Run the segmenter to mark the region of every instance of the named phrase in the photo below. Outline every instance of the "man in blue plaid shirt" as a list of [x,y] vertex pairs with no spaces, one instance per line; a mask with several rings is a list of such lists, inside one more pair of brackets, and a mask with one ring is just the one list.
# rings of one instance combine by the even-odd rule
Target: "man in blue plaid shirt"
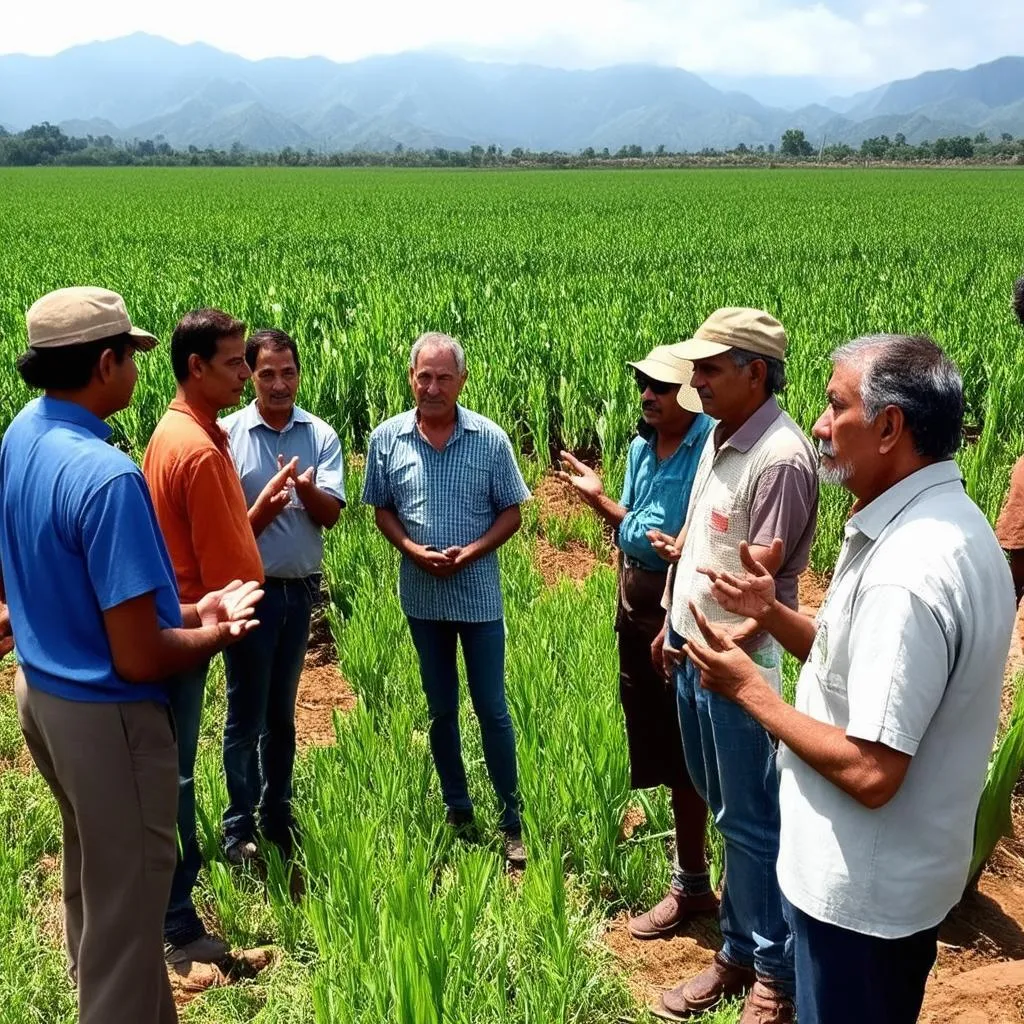
[[427,333],[418,338],[411,350],[409,378],[417,408],[390,418],[371,433],[362,501],[375,507],[376,526],[400,552],[399,596],[417,652],[430,718],[430,742],[450,825],[463,832],[473,826],[473,811],[462,758],[458,719],[457,642],[461,640],[470,694],[480,726],[486,766],[499,801],[506,856],[511,866],[522,867],[526,859],[521,830],[514,732],[506,701],[504,682],[505,626],[496,550],[521,527],[520,504],[530,497],[507,435],[495,423],[457,404],[467,376],[463,348],[445,334]]

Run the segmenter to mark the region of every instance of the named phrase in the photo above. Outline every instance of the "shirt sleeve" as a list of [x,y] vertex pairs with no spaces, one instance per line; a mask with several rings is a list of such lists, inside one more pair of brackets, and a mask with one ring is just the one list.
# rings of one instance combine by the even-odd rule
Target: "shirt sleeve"
[[784,560],[788,557],[805,533],[809,521],[816,508],[817,480],[804,467],[782,462],[767,469],[761,474],[756,483],[750,510],[748,544],[769,547],[776,536],[784,542]]
[[1014,466],[1007,495],[996,525],[996,535],[1003,550],[1012,551],[1024,549],[1024,458],[1021,458]]
[[375,432],[371,434],[366,457],[365,472],[363,483],[362,501],[366,504],[380,508],[394,508],[394,502],[385,464],[385,454],[380,443],[380,436]]
[[509,438],[503,432],[495,445],[491,476],[491,500],[494,506],[499,512],[514,505],[519,505],[531,496],[520,471]]
[[315,483],[318,488],[336,498],[344,505],[346,501],[344,486],[344,466],[342,449],[339,437],[335,431],[330,430],[323,440],[317,462]]
[[633,479],[635,472],[635,447],[631,445],[627,453],[627,459],[620,504],[628,510],[631,509],[634,500],[633,493]]
[[94,495],[85,507],[80,521],[82,545],[88,574],[101,610],[106,611],[132,599],[168,586],[169,581],[166,551],[145,482],[140,473],[124,473],[113,478]]
[[860,593],[852,611],[850,665],[846,686],[850,708],[846,736],[883,744],[911,756],[915,754],[945,692],[950,670],[947,632],[934,612],[921,598],[898,584],[878,584]]
[[191,530],[192,544],[204,587],[208,591],[219,589],[235,579],[263,581],[262,562],[248,518],[244,495],[233,465],[214,451],[202,451],[191,464],[189,481],[185,491],[186,509]]

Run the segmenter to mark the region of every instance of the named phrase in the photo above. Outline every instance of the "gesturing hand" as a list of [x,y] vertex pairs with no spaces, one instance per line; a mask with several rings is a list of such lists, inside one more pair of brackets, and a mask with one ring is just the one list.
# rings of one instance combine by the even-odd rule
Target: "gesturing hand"
[[240,580],[234,580],[219,590],[208,593],[196,603],[196,610],[202,626],[226,625],[230,637],[237,638],[259,625],[258,619],[253,618],[256,606],[262,598],[264,593],[259,583],[252,581],[244,583]]
[[[741,542],[739,550],[741,562],[745,572],[742,577],[705,567],[699,568],[698,572],[704,574],[712,583],[711,594],[722,608],[728,612],[761,622],[771,609],[776,599],[776,591],[774,579],[762,563],[754,559],[746,542]],[[779,538],[774,538],[769,552],[772,562],[780,562],[783,549],[783,541]]]
[[703,644],[691,640],[686,643],[685,653],[699,670],[702,687],[738,702],[745,687],[767,685],[754,663],[723,629],[709,622],[691,601],[689,607],[698,627],[707,643]]
[[564,450],[559,453],[561,458],[575,472],[571,474],[563,470],[556,471],[554,476],[562,482],[572,486],[584,500],[591,500],[603,494],[603,484],[600,476],[595,470],[587,466],[569,452]]
[[675,545],[675,538],[657,529],[651,529],[646,532],[646,536],[655,552],[665,561],[673,563],[679,560],[681,552]]
[[11,628],[10,617],[8,608],[5,603],[0,602],[0,658],[11,652],[14,647],[14,640]]

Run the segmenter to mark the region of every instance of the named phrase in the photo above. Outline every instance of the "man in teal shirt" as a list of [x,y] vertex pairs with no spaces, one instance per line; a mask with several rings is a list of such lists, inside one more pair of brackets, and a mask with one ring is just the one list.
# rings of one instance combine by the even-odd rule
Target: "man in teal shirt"
[[717,903],[709,883],[704,844],[707,809],[694,788],[685,765],[674,690],[666,681],[660,650],[652,651],[652,644],[664,622],[663,596],[667,564],[650,545],[649,530],[674,536],[682,527],[700,454],[714,421],[702,412],[700,398],[690,386],[691,364],[675,355],[672,346],[658,346],[643,360],[632,364],[642,404],[638,435],[630,445],[621,502],[616,502],[605,494],[600,476],[567,452],[560,453],[575,473],[561,472],[555,475],[573,486],[582,499],[615,530],[620,553],[619,596],[616,620],[620,667],[620,698],[624,711],[633,789],[664,785],[670,790],[676,837],[676,852],[669,893],[653,909],[629,921],[629,932],[641,940],[671,934],[686,918],[716,910]]

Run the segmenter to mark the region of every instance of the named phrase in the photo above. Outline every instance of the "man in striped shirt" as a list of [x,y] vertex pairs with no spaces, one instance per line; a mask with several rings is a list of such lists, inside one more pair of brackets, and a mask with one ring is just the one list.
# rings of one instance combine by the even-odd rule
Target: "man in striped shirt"
[[505,626],[496,550],[521,526],[520,504],[530,496],[518,468],[509,438],[495,423],[457,404],[467,376],[463,348],[445,334],[429,333],[418,338],[411,350],[409,378],[417,408],[390,418],[371,433],[362,501],[374,506],[377,527],[400,552],[399,596],[417,652],[430,718],[430,742],[450,825],[460,830],[470,829],[474,818],[462,757],[458,721],[457,643],[461,640],[471,698],[479,721],[487,769],[498,798],[507,859],[512,866],[524,866],[526,855],[522,841],[514,733],[504,691]]

